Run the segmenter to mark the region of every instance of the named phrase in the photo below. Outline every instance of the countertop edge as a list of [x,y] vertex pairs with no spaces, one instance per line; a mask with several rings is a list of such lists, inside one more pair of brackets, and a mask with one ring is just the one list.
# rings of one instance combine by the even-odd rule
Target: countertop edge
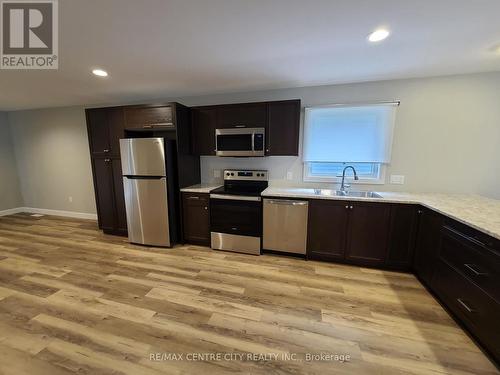
[[215,185],[208,185],[200,184],[202,185],[197,184],[199,185],[194,185],[183,188],[180,189],[180,192],[193,193],[208,194],[213,190],[218,188],[222,186],[221,184]]
[[384,192],[381,192],[382,198],[349,197],[329,196],[319,196],[307,194],[287,193],[266,193],[265,190],[262,194],[262,198],[298,198],[305,199],[328,200],[350,201],[367,202],[389,203],[402,204],[411,204],[420,205],[461,223],[490,236],[500,241],[500,233],[496,233],[489,230],[459,216],[437,207],[430,203],[416,199],[401,199],[386,197],[383,196]]

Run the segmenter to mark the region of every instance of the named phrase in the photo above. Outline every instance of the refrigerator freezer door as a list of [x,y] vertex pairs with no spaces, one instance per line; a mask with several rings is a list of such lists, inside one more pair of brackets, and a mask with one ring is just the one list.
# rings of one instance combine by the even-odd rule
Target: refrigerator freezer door
[[165,161],[165,155],[164,142],[163,138],[136,138],[134,139],[121,139],[120,142],[122,169],[122,174],[125,176],[166,176]]
[[154,179],[124,177],[124,187],[126,206],[128,232],[130,242],[140,244],[156,246],[163,246],[167,247],[171,246],[170,240],[168,211],[167,188],[166,177]]

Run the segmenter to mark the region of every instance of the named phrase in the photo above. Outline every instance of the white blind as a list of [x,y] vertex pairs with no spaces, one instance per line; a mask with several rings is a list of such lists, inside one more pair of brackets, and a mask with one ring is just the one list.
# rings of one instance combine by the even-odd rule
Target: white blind
[[313,107],[305,109],[304,142],[304,149],[303,160],[307,162],[355,162],[388,163],[391,159],[393,133],[397,104],[390,103],[358,106],[347,106]]

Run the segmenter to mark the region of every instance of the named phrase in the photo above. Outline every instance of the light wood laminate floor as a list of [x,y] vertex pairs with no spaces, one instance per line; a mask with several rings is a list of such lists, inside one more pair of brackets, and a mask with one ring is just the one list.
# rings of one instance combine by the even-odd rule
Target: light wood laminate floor
[[[101,234],[92,221],[51,217],[33,218],[24,213],[0,218],[0,374],[225,374],[243,373],[254,374],[497,374],[495,367],[412,275],[266,255],[260,257],[213,251],[205,247],[185,246],[169,249],[154,249],[127,244],[126,239]],[[307,354],[350,355],[350,361],[320,360],[305,361]],[[221,358],[206,358],[207,353],[217,353]]]

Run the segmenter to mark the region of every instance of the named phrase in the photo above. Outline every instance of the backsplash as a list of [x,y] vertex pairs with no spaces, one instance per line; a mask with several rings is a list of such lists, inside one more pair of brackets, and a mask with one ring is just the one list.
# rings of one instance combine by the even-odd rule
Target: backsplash
[[[201,178],[203,183],[215,183],[222,182],[222,171],[225,169],[261,169],[269,171],[269,182],[270,186],[281,187],[299,187],[310,188],[315,187],[328,188],[339,185],[332,183],[308,182],[303,182],[303,163],[301,157],[287,156],[258,157],[252,158],[237,158],[229,157],[201,156]],[[358,184],[359,189],[363,190],[372,189],[376,186],[375,190],[388,190],[382,185],[365,185],[364,189],[362,184]],[[220,178],[214,178],[214,170],[221,170]],[[292,179],[287,180],[287,175],[290,171],[292,175]]]

